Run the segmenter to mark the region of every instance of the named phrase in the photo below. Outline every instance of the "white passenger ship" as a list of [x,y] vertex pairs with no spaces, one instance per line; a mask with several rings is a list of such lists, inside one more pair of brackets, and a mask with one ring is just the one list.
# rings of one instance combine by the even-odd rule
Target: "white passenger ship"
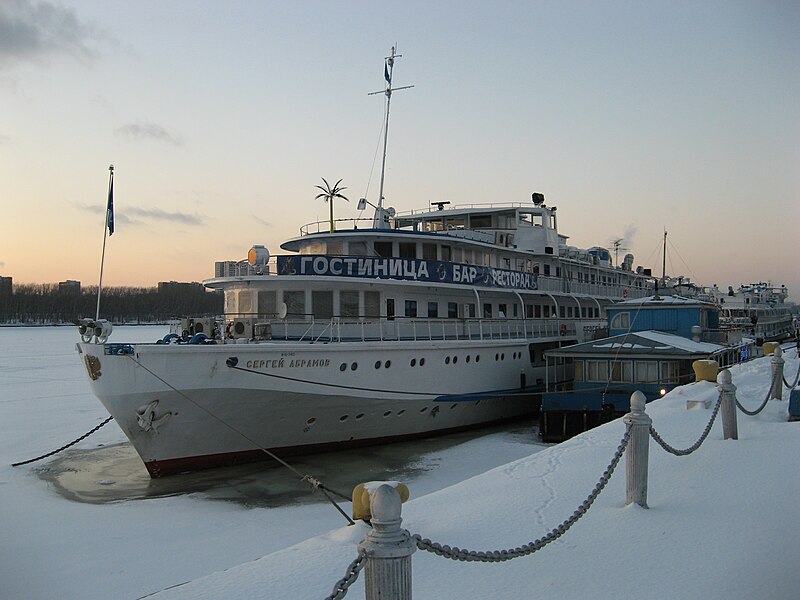
[[[128,437],[152,476],[264,457],[263,448],[282,456],[445,432],[532,413],[546,381],[566,377],[566,365],[552,365],[547,376],[543,351],[586,340],[605,323],[605,308],[615,301],[653,294],[647,270],[633,268],[633,255],[627,255],[622,265],[614,265],[607,249],[580,250],[567,244],[567,236],[558,233],[556,206],[547,206],[542,194],[533,194],[532,202],[449,207],[447,202],[401,214],[382,206],[383,184],[373,219],[317,223],[301,228],[300,235],[280,245],[287,253],[272,258],[262,245],[249,250],[251,275],[207,279],[205,286],[225,291],[225,319],[184,319],[185,334],[150,344],[109,343],[109,325],[83,321],[80,348],[94,391]],[[388,104],[392,92],[390,75],[385,92]],[[394,48],[386,66],[389,74],[395,58]]]

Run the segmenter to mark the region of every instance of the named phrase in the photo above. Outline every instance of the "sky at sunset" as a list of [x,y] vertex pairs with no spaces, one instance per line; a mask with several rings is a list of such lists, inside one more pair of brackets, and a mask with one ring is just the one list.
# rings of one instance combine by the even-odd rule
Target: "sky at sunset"
[[669,233],[667,271],[706,284],[735,285],[765,280],[788,286],[800,301],[800,266],[779,259],[789,249],[800,260],[800,3],[793,1],[554,1],[446,2],[100,1],[0,0],[0,273],[24,284],[76,279],[93,286],[99,275],[109,163],[115,166],[116,231],[107,244],[104,285],[152,285],[164,280],[197,281],[213,276],[214,261],[244,259],[251,244],[264,244],[276,255],[282,240],[297,235],[302,224],[327,218],[327,205],[315,198],[322,178],[341,181],[351,202],[336,203],[336,217],[358,217],[357,198],[377,200],[380,172],[378,145],[384,112],[383,96],[367,94],[383,88],[384,57],[398,44],[393,84],[416,86],[393,95],[385,191],[386,203],[401,212],[445,200],[452,203],[529,202],[532,191],[545,193],[548,204],[558,206],[559,227],[577,247],[604,246],[621,237],[636,262],[660,273],[663,230]]

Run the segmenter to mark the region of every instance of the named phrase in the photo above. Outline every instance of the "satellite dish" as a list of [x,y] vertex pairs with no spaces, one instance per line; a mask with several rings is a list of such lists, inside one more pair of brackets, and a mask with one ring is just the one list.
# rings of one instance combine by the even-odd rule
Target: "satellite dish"
[[364,198],[360,198],[358,202],[357,208],[360,212],[366,209],[367,200]]
[[396,215],[396,212],[394,208],[392,207],[390,207],[386,209],[386,211],[389,217],[392,218]]
[[278,316],[280,320],[286,319],[288,313],[288,309],[286,303],[282,302],[280,307],[279,308]]

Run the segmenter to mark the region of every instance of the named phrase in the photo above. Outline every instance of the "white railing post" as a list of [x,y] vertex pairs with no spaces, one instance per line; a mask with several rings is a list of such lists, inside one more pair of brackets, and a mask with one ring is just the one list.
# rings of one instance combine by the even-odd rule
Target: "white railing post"
[[782,351],[780,347],[775,348],[773,358],[771,359],[772,383],[770,394],[770,399],[781,400],[782,398],[783,386],[783,372],[785,360],[782,357]]
[[370,506],[372,528],[357,548],[366,553],[365,576],[365,600],[412,600],[411,555],[416,551],[416,547],[408,532],[400,527],[402,506],[400,496],[396,489],[387,484],[383,484],[371,495]]
[[737,388],[732,382],[732,377],[729,369],[725,369],[719,373],[717,380],[721,396],[721,413],[724,439],[738,439],[738,433],[736,400],[735,393]]
[[647,503],[647,487],[650,429],[652,422],[651,418],[645,413],[646,397],[642,392],[637,390],[632,395],[630,399],[630,412],[624,417],[623,421],[630,429],[630,437],[625,453],[627,477],[626,496],[626,505],[635,503],[644,508],[648,508]]

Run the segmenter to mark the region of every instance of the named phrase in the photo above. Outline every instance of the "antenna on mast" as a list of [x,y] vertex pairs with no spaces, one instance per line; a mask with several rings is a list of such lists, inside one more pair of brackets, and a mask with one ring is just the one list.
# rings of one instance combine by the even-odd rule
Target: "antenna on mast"
[[396,58],[402,57],[402,55],[396,53],[396,46],[392,46],[390,56],[385,57],[385,68],[384,75],[386,82],[386,86],[384,90],[369,93],[368,95],[385,94],[386,98],[386,105],[384,129],[384,139],[379,196],[373,221],[373,228],[387,228],[387,220],[388,212],[383,208],[384,192],[385,170],[388,136],[388,130],[390,106],[392,92],[415,87],[412,85],[392,88],[392,83],[393,69]]

